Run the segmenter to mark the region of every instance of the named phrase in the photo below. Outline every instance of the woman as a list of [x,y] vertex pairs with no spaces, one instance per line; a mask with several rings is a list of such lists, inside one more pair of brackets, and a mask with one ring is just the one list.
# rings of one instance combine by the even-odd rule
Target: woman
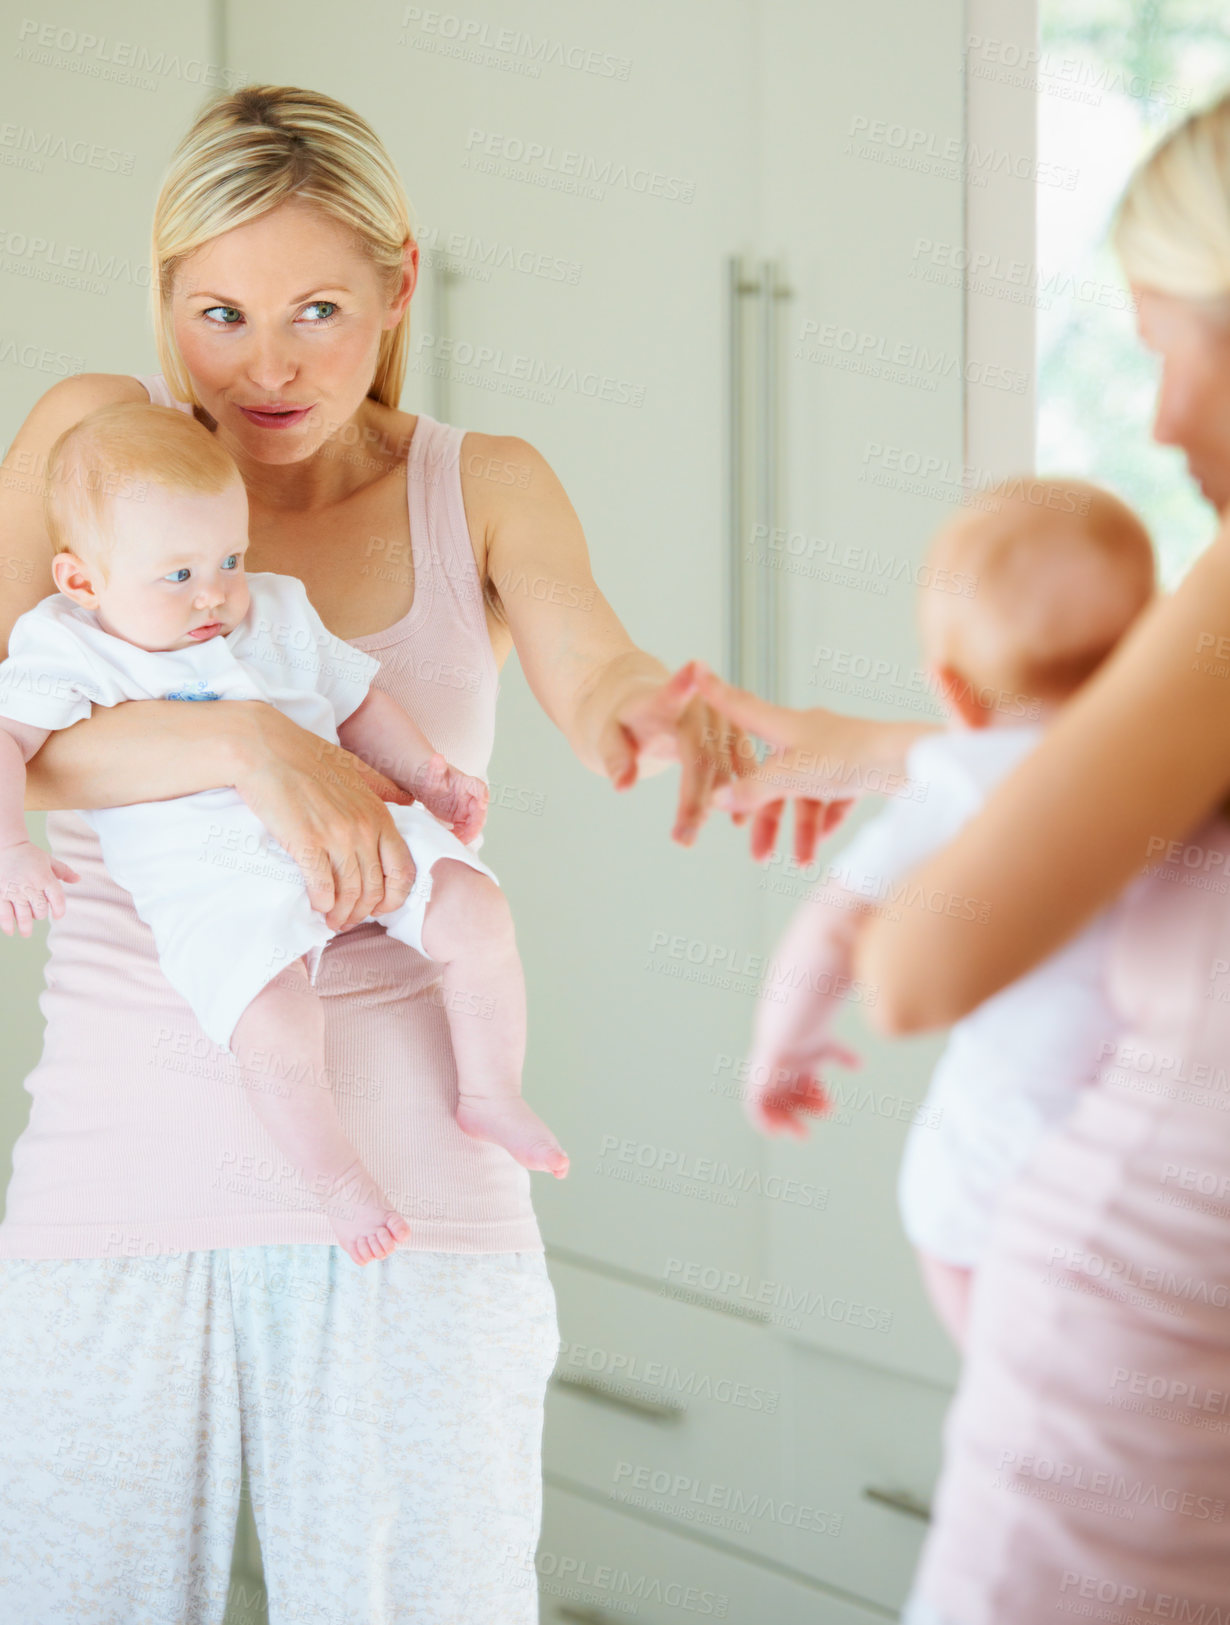
[[[29,806],[47,809],[52,850],[80,876],[49,932],[45,1041],[0,1232],[0,1360],[7,1388],[0,1442],[0,1617],[32,1621],[221,1621],[244,1456],[272,1603],[278,1618],[506,1622],[534,1620],[542,1393],[559,1347],[553,1299],[525,1173],[502,1151],[459,1132],[452,1114],[455,1072],[434,970],[366,919],[399,906],[414,870],[384,802],[409,799],[390,779],[263,704],[145,701],[103,710],[50,739],[29,765]],[[386,686],[452,762],[482,776],[491,751],[498,669],[514,645],[531,686],[582,762],[621,789],[678,759],[683,772],[675,838],[687,845],[733,765],[738,736],[632,641],[593,584],[578,519],[542,456],[518,439],[472,434],[398,411],[418,262],[405,195],[388,155],[364,121],[329,97],[291,88],[247,87],[203,111],[175,154],[153,218],[153,309],[162,376],[88,375],[57,383],[35,406],[11,450],[1,512],[7,553],[25,563],[0,582],[2,633],[52,587],[37,475],[57,434],[102,403],[150,398],[194,413],[236,456],[251,502],[250,568],[297,574],[329,629],[378,657]],[[340,1251],[315,1203],[287,1179],[227,1065],[160,974],[149,932],[102,868],[91,828],[69,810],[173,797],[233,785],[305,871],[313,902],[339,931],[319,966],[331,1081],[347,1134],[413,1227],[409,1246],[361,1270]],[[563,580],[591,596],[582,618],[545,595],[499,595],[507,577]]]
[[[1203,492],[1224,516],[1220,532],[1171,597],[1159,601],[952,845],[917,871],[913,895],[976,895],[990,906],[988,922],[973,929],[940,912],[906,907],[871,919],[861,937],[856,973],[878,987],[878,1016],[887,1031],[914,1032],[949,1024],[1050,954],[1152,859],[1149,876],[1133,886],[1109,970],[1109,988],[1126,1025],[1096,1083],[1005,1194],[973,1290],[964,1373],[945,1427],[945,1466],[905,1625],[1035,1625],[1068,1613],[1130,1625],[1161,1619],[1224,1623],[1230,1614],[1230,1126],[1230,822],[1222,805],[1230,779],[1230,96],[1178,126],[1132,178],[1115,223],[1115,243],[1138,300],[1140,337],[1163,358],[1154,438],[1181,447]],[[823,748],[823,717],[788,721],[781,737],[796,752]],[[726,710],[755,727],[755,708],[740,699]],[[858,762],[865,732],[852,734],[851,761]]]

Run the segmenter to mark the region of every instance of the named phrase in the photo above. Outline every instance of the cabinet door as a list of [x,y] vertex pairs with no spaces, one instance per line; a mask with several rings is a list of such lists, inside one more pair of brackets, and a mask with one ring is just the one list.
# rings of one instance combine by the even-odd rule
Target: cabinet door
[[[965,362],[998,359],[965,355],[962,287],[926,279],[931,244],[961,247],[964,197],[963,7],[955,0],[914,8],[883,0],[836,12],[805,0],[764,0],[762,17],[763,197],[764,251],[780,257],[791,293],[783,320],[784,517],[778,534],[756,542],[764,573],[776,584],[787,645],[780,672],[785,702],[896,719],[943,720],[921,666],[915,622],[924,554],[934,530],[970,493],[963,468],[963,391]],[[778,1205],[772,1208],[770,1274],[796,1295],[819,1289],[825,1302],[791,1333],[849,1356],[944,1381],[955,1371],[951,1350],[923,1297],[896,1212],[895,1179],[906,1130],[940,1045],[934,1038],[889,1044],[876,1038],[853,1005],[838,1030],[865,1058],[860,1072],[834,1070],[833,1083],[846,1108],[837,1122],[817,1125],[806,1142],[773,1141],[774,1171],[820,1184],[830,1193],[823,1212]],[[805,879],[786,862],[770,866],[764,895],[772,936],[783,928]],[[878,802],[872,799],[821,849],[818,874]]]
[[[157,368],[147,315],[150,212],[163,169],[179,137],[222,70],[212,50],[207,0],[188,0],[172,9],[148,0],[113,0],[104,13],[88,0],[32,0],[7,14],[1,83],[4,219],[0,234],[0,278],[6,313],[0,329],[0,441],[7,447],[34,404],[57,380],[83,371],[150,372]],[[47,924],[37,922],[30,939],[0,937],[0,1023],[5,1039],[0,1064],[0,1193],[8,1186],[11,1147],[27,1121],[29,1098],[20,1085],[40,1057],[44,1023],[37,1000],[43,984]],[[30,563],[0,541],[0,576],[32,582]],[[44,814],[27,815],[30,837],[45,846]],[[40,595],[55,591],[48,567]]]
[[[690,1537],[646,1526],[635,1518],[614,1513],[548,1483],[544,1498],[543,1536],[536,1560],[541,1625],[601,1625],[613,1618],[632,1616],[648,1625],[703,1618],[725,1620],[730,1625],[873,1625],[891,1617],[838,1591],[809,1582],[807,1577],[778,1566],[762,1566],[716,1547],[703,1537]],[[535,1571],[524,1563],[530,1581]]]
[[[255,74],[311,84],[351,102],[388,141],[420,216],[427,265],[406,402],[471,428],[520,434],[541,450],[558,473],[586,529],[597,581],[634,638],[673,669],[695,654],[721,665],[725,619],[726,258],[750,230],[754,212],[754,10],[733,0],[689,0],[667,7],[566,7],[530,0],[463,40],[447,38],[438,14],[386,3],[366,7],[357,33],[299,27],[297,7],[276,3],[232,10],[233,55]],[[691,851],[670,842],[679,775],[672,769],[621,795],[579,764],[532,694],[514,656],[503,669],[486,856],[511,900],[527,977],[531,1028],[524,1094],[554,1127],[573,1158],[568,1180],[535,1179],[535,1204],[550,1242],[657,1280],[689,1263],[763,1276],[760,1248],[770,1203],[760,1194],[762,1150],[721,1081],[746,1042],[761,961],[759,887],[742,832],[715,816]],[[570,583],[509,582],[506,593],[568,591]]]

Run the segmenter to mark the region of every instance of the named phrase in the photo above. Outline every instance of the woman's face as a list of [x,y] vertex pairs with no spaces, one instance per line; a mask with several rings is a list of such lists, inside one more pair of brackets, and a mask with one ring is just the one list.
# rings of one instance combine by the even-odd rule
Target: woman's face
[[1230,323],[1194,301],[1134,286],[1137,303],[1137,328],[1143,343],[1162,357],[1162,372],[1152,435],[1161,444],[1177,446],[1184,452],[1190,472],[1206,498],[1221,512],[1230,507]]
[[290,464],[310,456],[339,428],[351,421],[365,400],[375,370],[381,333],[396,325],[415,287],[418,247],[409,246],[400,288],[393,289],[344,225],[310,204],[287,203],[210,241],[182,261],[174,277],[170,313],[175,338],[202,405],[217,422],[219,434],[229,448],[259,463]]

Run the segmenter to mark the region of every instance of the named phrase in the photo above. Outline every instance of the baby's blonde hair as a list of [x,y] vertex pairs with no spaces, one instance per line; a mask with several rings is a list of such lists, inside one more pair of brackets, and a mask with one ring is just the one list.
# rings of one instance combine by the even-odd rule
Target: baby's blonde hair
[[140,500],[150,484],[185,494],[219,494],[241,478],[237,465],[220,441],[189,413],[152,403],[126,402],[104,406],[88,414],[61,434],[49,452],[44,485],[44,518],[55,554],[71,552],[96,564],[106,579],[106,565],[123,525],[116,501]]
[[1111,241],[1130,282],[1179,297],[1225,303],[1220,315],[1230,312],[1230,156],[1230,93],[1194,112],[1168,132],[1134,171],[1118,204],[1111,228]]
[[[183,259],[207,242],[292,200],[313,205],[351,231],[392,287],[402,271],[404,245],[415,238],[409,202],[389,154],[370,126],[347,106],[322,93],[288,86],[250,85],[212,102],[201,112],[176,149],[155,205],[152,230],[151,289],[153,327],[163,374],[176,397],[200,406],[174,339],[169,307],[176,270]],[[396,327],[382,332],[368,397],[395,409],[399,403],[408,360],[409,304]]]
[[1083,480],[1026,476],[1004,480],[992,490],[990,510],[965,512],[940,530],[927,557],[937,578],[973,583],[970,594],[924,588],[919,599],[919,619],[928,661],[954,669],[967,683],[1009,698],[1055,701],[1067,698],[1101,664],[1155,593],[1155,561],[1149,534],[1137,515],[1113,494]]

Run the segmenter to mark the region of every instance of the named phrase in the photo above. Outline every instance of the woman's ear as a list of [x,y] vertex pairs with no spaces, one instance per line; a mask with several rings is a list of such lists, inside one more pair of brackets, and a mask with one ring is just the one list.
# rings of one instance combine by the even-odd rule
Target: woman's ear
[[389,307],[383,326],[387,329],[396,327],[408,305],[417,285],[419,262],[419,248],[414,238],[407,238],[403,248],[402,272],[400,284]]
[[964,726],[976,729],[986,727],[990,721],[990,712],[974,691],[968,680],[951,666],[942,665],[931,668],[932,677],[947,708]]

